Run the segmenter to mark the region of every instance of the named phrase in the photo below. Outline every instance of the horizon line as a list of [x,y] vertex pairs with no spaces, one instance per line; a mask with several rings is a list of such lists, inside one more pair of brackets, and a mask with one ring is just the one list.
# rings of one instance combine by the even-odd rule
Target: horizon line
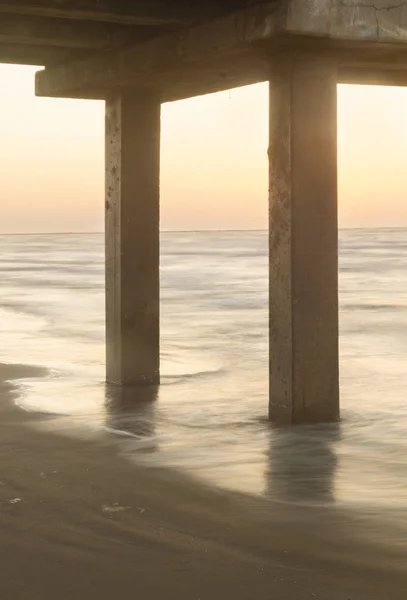
[[[220,233],[252,233],[269,232],[268,228],[259,228],[255,229],[176,229],[160,230],[160,233]],[[64,231],[44,232],[40,231],[36,232],[0,232],[0,236],[34,236],[39,235],[43,236],[60,235],[102,235],[106,232],[102,230],[103,231]],[[407,224],[404,226],[397,225],[393,226],[367,226],[349,227],[351,226],[338,227],[338,231],[344,231],[349,230],[353,231],[358,230],[400,230],[407,229]]]

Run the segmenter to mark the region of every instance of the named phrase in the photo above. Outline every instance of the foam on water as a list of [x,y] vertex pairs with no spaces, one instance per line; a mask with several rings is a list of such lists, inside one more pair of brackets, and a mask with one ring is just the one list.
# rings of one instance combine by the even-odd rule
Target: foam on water
[[364,507],[407,508],[407,368],[407,230],[342,231],[340,236],[341,424],[276,431],[266,421],[268,385],[267,272],[267,234],[260,232],[162,234],[161,283],[162,305],[162,385],[159,390],[120,391],[104,386],[104,356],[103,239],[102,235],[0,236],[2,290],[0,298],[1,362],[26,363],[50,368],[48,379],[24,381],[18,401],[22,408],[55,416],[45,426],[65,434],[109,436],[126,458],[141,460],[153,466],[166,464],[189,470],[220,485],[269,496],[282,502],[331,503]]

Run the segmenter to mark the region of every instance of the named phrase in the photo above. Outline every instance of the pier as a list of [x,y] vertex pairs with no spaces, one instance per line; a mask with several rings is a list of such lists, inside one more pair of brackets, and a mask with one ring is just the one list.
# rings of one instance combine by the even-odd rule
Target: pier
[[36,74],[36,95],[44,97],[106,100],[105,144],[106,148],[106,381],[119,386],[158,385],[160,380],[160,306],[159,255],[160,202],[160,107],[164,103],[266,81],[270,82],[269,121],[269,243],[270,420],[279,424],[330,422],[339,419],[337,151],[337,83],[407,86],[407,3],[390,0],[238,0],[188,2],[184,0],[0,0],[0,62],[46,66]]

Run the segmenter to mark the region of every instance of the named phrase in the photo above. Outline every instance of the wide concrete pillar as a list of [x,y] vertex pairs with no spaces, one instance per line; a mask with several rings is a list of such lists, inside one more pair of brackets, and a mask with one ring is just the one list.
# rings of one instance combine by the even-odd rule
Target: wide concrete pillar
[[288,59],[272,69],[270,80],[270,200],[269,215],[270,237],[270,419],[281,424],[333,421],[339,418],[338,319],[338,240],[337,207],[337,67],[331,59],[313,56]]
[[106,348],[107,382],[121,385],[159,384],[159,172],[160,150],[160,99],[154,92],[126,90],[112,95],[106,102],[106,327]]

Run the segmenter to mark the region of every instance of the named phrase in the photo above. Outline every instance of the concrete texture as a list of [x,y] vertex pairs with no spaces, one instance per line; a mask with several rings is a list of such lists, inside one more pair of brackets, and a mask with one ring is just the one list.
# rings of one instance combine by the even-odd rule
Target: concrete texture
[[112,95],[106,102],[106,323],[107,379],[109,383],[124,385],[159,383],[159,171],[160,149],[160,102],[154,93],[126,91]]
[[304,422],[335,421],[339,415],[338,336],[338,305],[337,178],[337,72],[335,63],[328,59],[314,56],[306,59],[299,57],[280,63],[270,74],[270,286],[270,419],[278,423],[285,424]]
[[304,34],[367,41],[388,41],[407,42],[407,2],[390,0],[289,0],[286,27],[287,31]]

